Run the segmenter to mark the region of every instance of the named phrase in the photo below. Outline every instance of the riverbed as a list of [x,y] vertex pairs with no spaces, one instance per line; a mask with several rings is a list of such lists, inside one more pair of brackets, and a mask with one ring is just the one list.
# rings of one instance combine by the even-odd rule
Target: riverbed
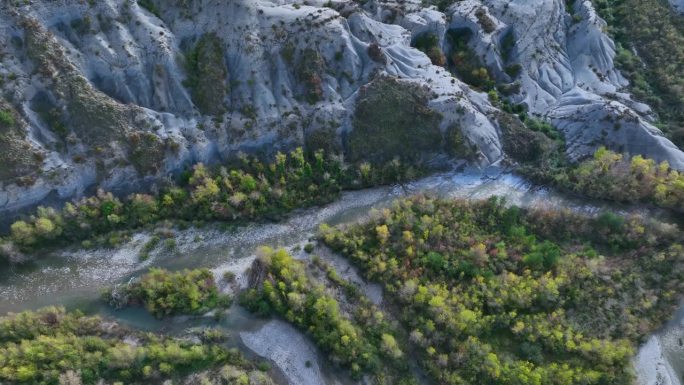
[[[285,247],[296,253],[313,237],[319,225],[325,223],[332,225],[362,221],[374,209],[386,207],[399,197],[419,193],[427,193],[444,197],[471,199],[484,199],[494,196],[502,196],[511,204],[527,207],[565,208],[587,213],[596,213],[603,209],[626,212],[639,211],[646,215],[662,215],[657,211],[642,209],[628,209],[603,202],[588,202],[533,185],[521,177],[496,167],[485,169],[468,169],[434,175],[409,184],[346,192],[336,201],[325,206],[296,211],[281,223],[252,224],[235,229],[226,230],[217,225],[175,231],[175,247],[169,247],[162,242],[145,261],[140,261],[140,251],[152,235],[147,232],[139,232],[127,243],[114,249],[86,250],[77,249],[61,250],[28,266],[14,267],[0,272],[0,314],[53,305],[61,305],[101,314],[137,328],[174,333],[209,323],[230,332],[229,344],[240,348],[250,355],[257,355],[271,361],[277,370],[276,375],[282,384],[303,385],[331,385],[352,383],[346,376],[330,366],[301,332],[279,321],[257,319],[239,307],[234,305],[218,323],[212,317],[179,317],[162,322],[155,319],[141,309],[114,311],[103,305],[99,299],[102,289],[127,281],[154,266],[173,270],[202,267],[212,269],[219,278],[226,270],[236,273],[238,285],[245,285],[244,271],[250,266],[258,246]],[[682,341],[684,337],[684,306],[669,323],[643,346],[634,360],[640,385],[679,385],[684,369]],[[367,289],[374,302],[382,300],[382,294],[378,287],[368,284]],[[343,263],[329,255],[330,261],[335,264]]]

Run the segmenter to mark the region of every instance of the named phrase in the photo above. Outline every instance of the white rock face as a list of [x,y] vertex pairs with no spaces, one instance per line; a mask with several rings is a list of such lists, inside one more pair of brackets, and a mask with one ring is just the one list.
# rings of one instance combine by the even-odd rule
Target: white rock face
[[[614,150],[634,154],[642,154],[660,161],[666,160],[677,169],[684,169],[684,154],[668,140],[651,123],[654,117],[648,107],[631,99],[630,95],[622,91],[629,84],[614,66],[615,45],[604,32],[606,25],[598,16],[589,0],[576,2],[573,11],[578,21],[566,12],[563,0],[508,1],[504,0],[465,0],[451,7],[452,16],[451,28],[470,28],[476,36],[475,49],[484,58],[488,66],[496,71],[504,67],[501,42],[506,33],[514,33],[516,42],[507,64],[522,64],[520,93],[513,98],[517,101],[526,104],[531,112],[550,119],[565,135],[568,146],[567,151],[571,159],[579,159],[595,151],[598,146],[604,145]],[[485,33],[475,13],[484,8],[496,26],[492,33]],[[508,75],[498,73],[502,78]]]
[[[288,0],[193,0],[159,3],[158,17],[131,0],[104,0],[90,3],[79,0],[55,0],[16,6],[5,1],[0,7],[0,73],[8,80],[1,86],[6,99],[14,104],[27,123],[26,141],[31,148],[46,154],[33,183],[0,182],[0,212],[12,211],[48,198],[67,198],[83,194],[87,187],[97,186],[123,192],[141,188],[191,162],[232,158],[239,152],[266,148],[272,151],[302,145],[312,132],[324,130],[339,143],[351,129],[358,90],[381,73],[428,86],[436,96],[429,105],[443,115],[442,129],[457,125],[478,151],[481,164],[497,163],[504,155],[495,109],[484,94],[475,91],[410,46],[413,39],[425,33],[435,34],[446,49],[446,32],[453,28],[467,28],[474,32],[470,44],[501,82],[515,81],[504,70],[510,64],[521,63],[520,91],[511,98],[527,105],[531,112],[549,118],[566,136],[570,158],[580,159],[601,146],[669,161],[674,168],[684,169],[684,155],[651,124],[653,117],[648,107],[632,100],[623,90],[627,83],[614,66],[614,44],[603,32],[605,24],[596,14],[588,0],[577,2],[574,11],[580,21],[575,23],[562,0],[467,0],[458,2],[445,13],[421,6],[421,1],[369,1],[361,9],[352,1],[336,0],[330,9],[323,0],[310,1],[304,6]],[[224,100],[211,100],[226,112],[213,117],[202,114],[187,85],[189,53],[206,34],[217,36],[227,77],[218,86],[226,88]],[[61,115],[69,124],[83,114],[81,131],[61,137],[54,125]],[[318,65],[318,77],[313,80],[318,101],[307,100],[306,70]],[[502,54],[502,38],[512,32],[517,42],[505,60]],[[378,46],[386,60],[374,60],[368,54],[370,46]],[[107,110],[104,114],[80,113],[84,105]],[[479,19],[483,12],[492,24],[485,31]]]
[[681,14],[684,14],[684,0],[668,0],[671,2],[670,3],[675,11]]

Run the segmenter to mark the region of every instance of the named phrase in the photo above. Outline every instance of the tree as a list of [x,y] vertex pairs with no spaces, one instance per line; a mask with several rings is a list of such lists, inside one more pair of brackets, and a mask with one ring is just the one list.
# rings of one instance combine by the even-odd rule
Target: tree
[[11,236],[13,241],[20,245],[33,245],[36,241],[36,235],[33,227],[24,221],[17,221],[11,225]]

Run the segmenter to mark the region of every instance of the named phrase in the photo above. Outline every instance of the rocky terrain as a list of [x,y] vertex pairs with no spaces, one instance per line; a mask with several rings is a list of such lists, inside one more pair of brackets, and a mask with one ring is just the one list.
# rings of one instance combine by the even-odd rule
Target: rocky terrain
[[[603,145],[613,150],[665,160],[675,169],[684,170],[684,154],[655,128],[655,113],[627,93],[628,82],[615,67],[616,48],[590,0],[464,0],[445,7],[428,6],[417,0],[398,1],[180,0],[63,0],[11,1],[0,4],[0,213],[9,213],[47,200],[68,199],[98,187],[122,193],[147,188],[190,163],[224,161],[236,158],[240,152],[268,154],[298,146],[342,152],[350,160],[386,160],[405,152],[422,161],[442,152],[486,166],[507,159],[502,138],[517,117],[503,111],[494,97],[452,75],[439,58],[412,47],[427,37],[443,52],[452,52],[455,34],[463,38],[508,103],[523,104],[530,114],[548,120],[564,135],[567,155],[572,160],[583,159]],[[462,151],[449,151],[453,136],[458,138]],[[681,1],[672,0],[673,9],[682,9]]]

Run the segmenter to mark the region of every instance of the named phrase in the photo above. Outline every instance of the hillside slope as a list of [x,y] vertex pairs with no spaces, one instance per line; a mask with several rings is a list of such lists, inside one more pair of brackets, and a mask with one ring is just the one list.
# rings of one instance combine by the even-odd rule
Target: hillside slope
[[[241,152],[270,154],[297,146],[343,152],[350,159],[392,158],[414,141],[417,161],[445,152],[485,165],[505,160],[503,137],[511,122],[498,99],[523,106],[530,114],[548,119],[564,136],[569,159],[585,158],[603,144],[614,150],[668,161],[673,168],[684,169],[684,154],[655,128],[652,110],[625,92],[628,82],[614,66],[615,46],[589,0],[577,1],[567,6],[564,0],[463,0],[446,7],[426,7],[421,1],[308,1],[304,4],[286,0],[104,0],[100,1],[56,0],[27,2],[4,2],[0,7],[0,155],[0,213],[8,213],[48,199],[67,199],[95,186],[121,193],[146,188],[190,163],[231,160]],[[354,138],[354,130],[374,132],[362,146]],[[449,151],[454,135],[467,151]],[[415,47],[422,41],[433,42],[427,55]],[[458,73],[474,62],[475,71]],[[410,120],[416,114],[427,119]]]

